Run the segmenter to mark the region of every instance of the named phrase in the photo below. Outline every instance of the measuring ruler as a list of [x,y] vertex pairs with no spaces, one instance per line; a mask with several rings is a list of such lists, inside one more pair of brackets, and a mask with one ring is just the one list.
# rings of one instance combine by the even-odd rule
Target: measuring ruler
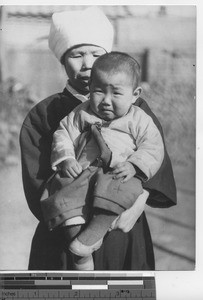
[[122,300],[126,299],[149,300],[156,300],[155,276],[151,274],[136,274],[131,272],[127,273],[91,273],[87,272],[79,273],[71,272],[59,273],[26,273],[0,273],[0,300],[26,299],[33,300],[60,299],[58,300],[71,299],[88,299],[92,300],[94,299],[101,300],[117,298]]

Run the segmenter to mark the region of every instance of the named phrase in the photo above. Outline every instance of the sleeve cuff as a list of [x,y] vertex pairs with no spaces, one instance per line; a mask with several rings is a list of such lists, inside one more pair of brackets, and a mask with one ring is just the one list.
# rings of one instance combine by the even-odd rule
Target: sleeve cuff
[[148,178],[144,173],[144,172],[140,170],[137,166],[133,164],[134,167],[136,171],[135,177],[136,177],[142,181],[142,182],[146,182],[148,179]]

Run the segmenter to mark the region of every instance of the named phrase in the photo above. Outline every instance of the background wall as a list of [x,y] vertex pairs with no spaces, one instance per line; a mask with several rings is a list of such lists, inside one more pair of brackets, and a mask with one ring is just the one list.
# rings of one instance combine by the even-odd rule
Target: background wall
[[[178,192],[178,206],[168,209],[155,209],[147,208],[147,213],[152,233],[158,270],[193,270],[195,265],[195,123],[196,55],[196,12],[194,6],[168,6],[164,7],[156,6],[101,6],[114,26],[116,32],[114,49],[127,52],[139,60],[144,69],[143,80],[143,96],[158,117],[163,127],[168,151],[172,161]],[[50,22],[50,16],[53,11],[73,9],[79,9],[79,6],[5,6],[1,12],[2,31],[0,33],[1,44],[0,53],[1,60],[0,109],[0,195],[2,200],[0,204],[0,269],[26,269],[30,247],[31,240],[37,221],[31,214],[27,207],[22,188],[18,139],[19,132],[23,119],[30,107],[45,97],[63,89],[66,79],[63,69],[48,49],[47,40]]]

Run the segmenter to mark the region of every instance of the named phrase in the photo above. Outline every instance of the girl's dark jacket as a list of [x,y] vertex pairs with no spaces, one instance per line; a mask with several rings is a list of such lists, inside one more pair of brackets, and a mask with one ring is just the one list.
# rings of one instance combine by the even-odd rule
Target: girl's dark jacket
[[[54,132],[57,128],[60,120],[73,110],[81,102],[76,98],[66,89],[61,93],[55,94],[38,103],[29,113],[23,123],[20,135],[20,141],[22,165],[22,173],[24,190],[28,205],[35,217],[39,220],[39,224],[34,235],[31,248],[29,267],[30,270],[71,270],[72,264],[70,254],[64,251],[65,245],[65,241],[61,227],[50,232],[44,223],[40,203],[40,199],[46,182],[53,173],[50,164],[50,160],[52,137]],[[148,224],[144,213],[143,213],[130,232],[126,234],[119,230],[114,230],[108,233],[101,248],[94,253],[95,270],[151,270],[155,269],[153,248]],[[150,192],[147,204],[156,208],[166,208],[176,204],[176,188],[171,163],[167,153],[165,150],[165,157],[161,167],[157,174],[142,186]],[[135,103],[152,117],[155,123],[163,136],[161,125],[144,100],[140,98]]]

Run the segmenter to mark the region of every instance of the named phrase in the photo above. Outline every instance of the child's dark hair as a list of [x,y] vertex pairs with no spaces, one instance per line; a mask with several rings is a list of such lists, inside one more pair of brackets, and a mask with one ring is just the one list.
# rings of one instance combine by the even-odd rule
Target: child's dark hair
[[99,70],[110,73],[111,74],[115,74],[121,72],[123,72],[129,75],[132,79],[132,85],[134,89],[139,85],[140,81],[141,73],[141,69],[139,63],[132,57],[126,53],[122,52],[112,51],[101,56],[94,62],[91,73],[91,77],[93,76],[95,71]]

